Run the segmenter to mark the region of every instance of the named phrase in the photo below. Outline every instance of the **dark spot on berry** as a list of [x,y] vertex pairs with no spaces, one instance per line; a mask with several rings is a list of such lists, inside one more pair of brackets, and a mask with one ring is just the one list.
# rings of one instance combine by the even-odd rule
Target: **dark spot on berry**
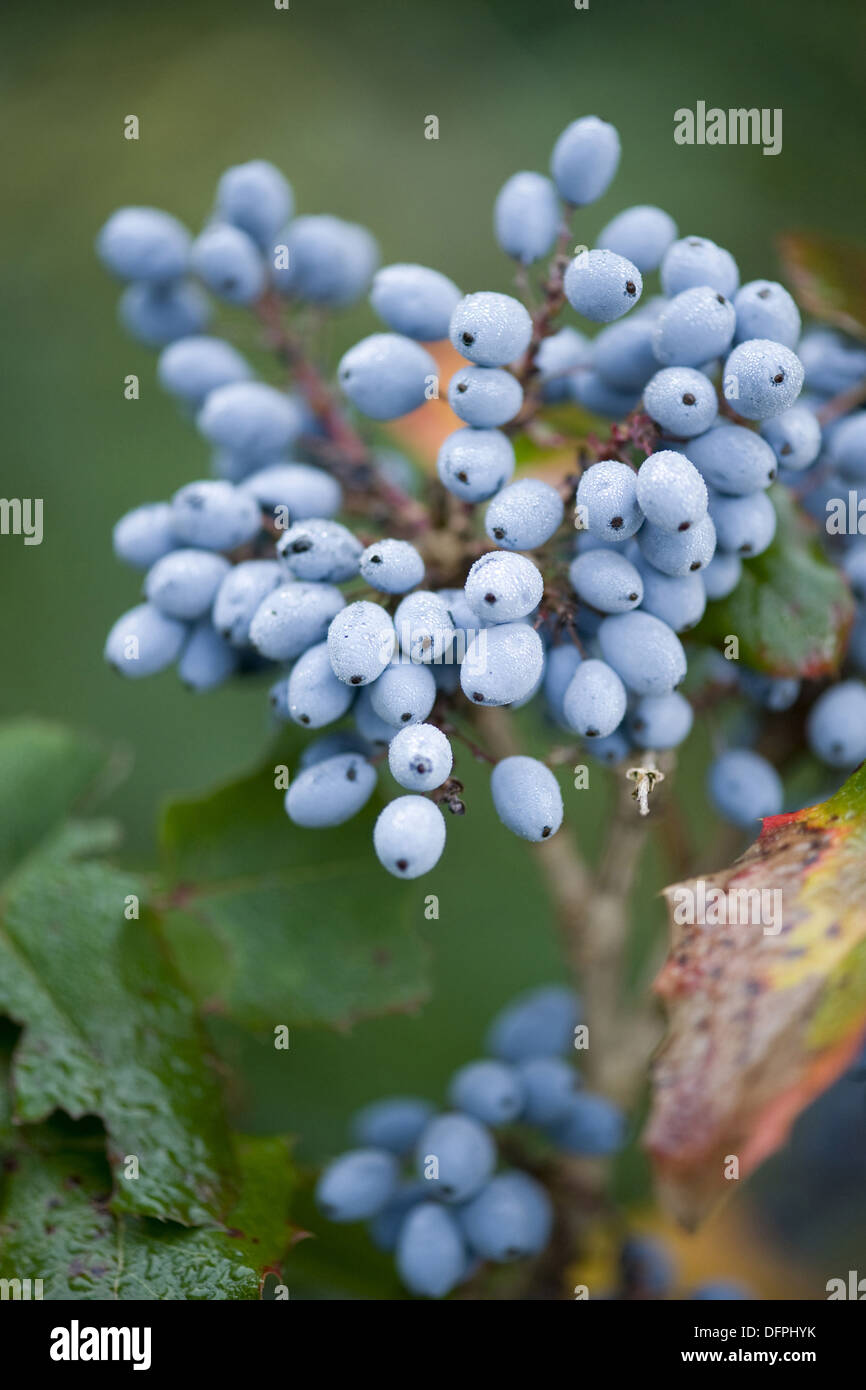
[[629,601],[633,602],[637,602],[639,597],[638,593],[636,591],[632,591],[628,596]]
[[781,449],[781,453],[784,455],[790,454],[792,451],[792,447],[789,443],[785,443]]
[[353,685],[358,685],[362,683],[363,679],[362,675],[355,675],[350,678],[350,683]]
[[402,872],[408,868],[408,861],[405,859],[401,859],[396,862],[395,867]]
[[238,283],[236,277],[230,276],[223,279],[221,283],[222,289],[225,291],[230,291],[234,289]]
[[401,722],[408,722],[411,718],[411,713],[405,711],[401,716]]
[[769,298],[771,292],[769,288],[765,288],[757,292],[757,297],[763,300]]
[[774,384],[780,384],[785,380],[785,375],[783,371],[779,371],[773,376],[773,380]]
[[453,1186],[449,1185],[442,1185],[440,1188],[441,1193],[445,1196],[450,1196],[454,1194],[454,1190]]
[[727,302],[725,296],[720,293],[718,293],[716,297],[718,302],[721,304],[725,304]]
[[633,720],[632,725],[633,729],[638,732],[645,728],[645,721],[641,718],[637,718]]
[[618,530],[622,528],[624,524],[624,519],[620,516],[616,516],[610,519],[610,527],[614,530]]
[[503,539],[506,533],[504,529],[500,527],[494,527],[493,532],[494,538],[499,540]]
[[542,829],[541,835],[542,839],[548,838],[552,831],[552,827],[545,825]]
[[626,282],[626,291],[631,297],[636,293],[636,284],[630,280]]
[[353,781],[357,780],[357,770],[354,765],[350,765],[346,773],[346,780]]
[[304,714],[300,716],[300,722],[306,725],[310,723],[310,717]]
[[775,479],[777,475],[777,469],[772,469],[768,471],[768,476],[771,481]]
[[466,392],[468,388],[468,384],[465,382],[460,382],[457,386],[457,393],[462,394]]
[[692,392],[685,392],[682,397],[682,403],[688,406],[693,406],[696,402],[696,398]]
[[468,483],[468,476],[465,471],[461,471],[456,474],[458,480],[465,484]]
[[696,560],[691,563],[690,567],[690,571],[692,572],[700,570],[701,566],[701,562],[698,560]]
[[599,730],[596,728],[588,728],[586,731],[586,737],[595,737],[599,735]]
[[483,694],[479,692],[473,692],[472,699],[477,702],[483,702],[484,698]]
[[475,340],[475,335],[465,330],[461,335],[461,341],[467,346],[471,346]]
[[299,554],[309,551],[312,547],[312,542],[308,537],[298,539],[293,542],[290,548],[292,553]]
[[492,593],[488,592],[484,597],[484,601],[489,604],[493,604],[497,601],[496,596]]
[[376,563],[374,564],[382,563],[382,557],[377,554],[370,557],[370,563]]
[[688,241],[688,245],[694,247],[699,247],[703,245],[703,240],[700,238],[690,238]]
[[423,759],[418,759],[413,765],[413,770],[420,775],[429,774],[432,770],[432,766]]
[[690,527],[691,523],[687,521],[683,521],[685,522],[680,523],[677,529],[680,532],[684,532],[691,528]]
[[747,543],[743,544],[739,549],[739,554],[747,554],[751,553],[752,549],[751,543]]

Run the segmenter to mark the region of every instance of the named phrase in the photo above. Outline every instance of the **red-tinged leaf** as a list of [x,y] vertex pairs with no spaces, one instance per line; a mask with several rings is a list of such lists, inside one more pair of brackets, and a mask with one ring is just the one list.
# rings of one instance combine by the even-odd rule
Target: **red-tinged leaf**
[[[672,950],[655,984],[669,1014],[669,1032],[653,1066],[653,1102],[645,1136],[663,1200],[683,1224],[694,1227],[733,1185],[724,1172],[731,1155],[737,1158],[742,1179],[784,1142],[798,1113],[834,1081],[856,1055],[866,1029],[866,763],[831,800],[821,805],[765,820],[759,839],[730,869],[665,890],[672,926]],[[725,895],[719,917],[758,917],[756,898],[744,914],[742,893],[778,893],[781,897],[764,899],[763,924],[698,925],[682,919],[711,915],[687,909],[715,888]],[[773,905],[781,909],[773,922]]]
[[790,233],[781,237],[778,244],[786,281],[790,284],[801,307],[814,317],[859,338],[866,338],[866,249],[861,244],[818,234]]

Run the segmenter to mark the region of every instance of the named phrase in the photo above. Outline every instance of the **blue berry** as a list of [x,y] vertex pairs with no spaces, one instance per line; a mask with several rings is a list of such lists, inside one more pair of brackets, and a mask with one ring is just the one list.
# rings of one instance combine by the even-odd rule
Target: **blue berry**
[[842,335],[827,329],[813,328],[804,335],[798,346],[798,353],[804,368],[806,384],[810,390],[829,395],[835,395],[857,385],[866,373],[866,347],[856,344]]
[[592,535],[606,541],[621,542],[633,536],[643,523],[643,515],[638,505],[636,489],[637,475],[627,464],[614,461],[603,461],[591,465],[581,476],[576,495],[576,501],[586,528]]
[[115,211],[102,228],[97,238],[97,252],[104,265],[120,279],[162,284],[175,280],[184,274],[188,265],[191,237],[186,228],[173,216],[158,209],[147,207],[126,207]]
[[783,804],[783,787],[776,769],[762,756],[748,749],[731,749],[721,754],[711,765],[708,776],[708,791],[711,800],[723,818],[744,829],[753,830],[757,820],[780,814]]
[[198,619],[209,612],[218,589],[231,567],[223,557],[210,551],[194,549],[178,549],[161,558],[149,570],[145,581],[144,590],[147,600],[167,616],[186,621]]
[[568,399],[571,389],[570,375],[578,368],[589,365],[592,353],[592,345],[586,337],[571,326],[566,326],[555,333],[542,339],[536,354],[536,366],[544,401],[555,402]]
[[432,1117],[434,1108],[427,1100],[401,1096],[384,1099],[365,1106],[355,1116],[352,1127],[354,1136],[362,1146],[385,1149],[399,1156],[409,1153],[414,1147],[422,1131]]
[[793,405],[803,385],[804,373],[800,359],[785,346],[767,339],[752,339],[736,346],[726,360],[723,375],[724,393],[739,415],[752,420],[764,420],[782,413]]
[[688,736],[691,731],[694,716],[691,705],[680,693],[675,691],[665,695],[640,698],[632,709],[629,720],[629,733],[639,747],[661,751],[679,746]]
[[289,677],[287,695],[287,707],[291,720],[306,727],[319,728],[336,721],[346,713],[353,699],[353,689],[335,677],[331,666],[327,641],[309,647],[297,661]]
[[510,296],[489,292],[480,292],[467,295],[457,304],[450,321],[449,334],[451,343],[465,358],[479,366],[503,367],[517,359],[528,348],[532,334],[532,322],[528,311],[520,301]]
[[307,828],[322,828],[338,826],[349,820],[361,810],[373,793],[376,783],[376,770],[364,757],[356,753],[344,753],[327,758],[304,769],[292,780],[285,797],[285,810],[290,820],[297,825]]
[[742,563],[738,555],[717,549],[711,561],[701,573],[707,599],[715,601],[726,597],[734,591],[739,583],[742,573]]
[[697,625],[704,613],[706,604],[704,579],[715,561],[715,555],[703,572],[678,576],[671,576],[658,570],[641,557],[639,568],[643,583],[642,610],[660,619],[676,632],[685,631]]
[[574,1029],[578,1022],[578,1001],[573,991],[563,986],[554,985],[537,988],[523,994],[504,1008],[494,1019],[488,1032],[486,1044],[488,1051],[508,1062],[523,1063],[538,1058],[564,1056],[573,1049]]
[[122,562],[136,569],[148,569],[158,560],[175,548],[177,544],[171,524],[171,504],[160,502],[141,506],[128,512],[118,520],[113,530],[112,538],[114,553]]
[[822,440],[821,427],[813,410],[803,404],[798,404],[761,424],[760,431],[761,435],[771,447],[780,465],[787,469],[798,472],[807,469],[817,458],[820,452]]
[[[417,723],[399,730],[389,744],[388,753],[389,768],[395,780],[403,787],[412,792],[426,792],[441,786],[451,773],[453,758],[450,741],[436,726],[424,723]],[[428,668],[414,668],[429,675]]]
[[632,1296],[660,1299],[666,1297],[674,1287],[676,1276],[675,1265],[665,1246],[659,1241],[639,1235],[629,1237],[622,1246],[620,1253],[620,1271],[623,1284],[628,1294]]
[[740,671],[740,683],[745,694],[767,709],[779,712],[789,709],[798,699],[802,683],[796,678],[775,678],[743,667]]
[[707,238],[688,236],[672,243],[661,262],[660,273],[662,288],[666,296],[671,298],[691,288],[704,287],[719,292],[731,300],[739,284],[739,273],[736,263],[730,253]]
[[448,277],[428,267],[412,264],[395,264],[380,269],[374,277],[370,297],[372,307],[382,320],[395,332],[420,341],[437,341],[447,338],[451,316],[461,297],[461,291]]
[[577,312],[594,322],[609,323],[619,318],[637,303],[642,292],[642,277],[636,266],[625,258],[604,250],[580,251],[565,272],[564,289],[568,301]]
[[756,433],[746,427],[721,421],[699,438],[689,440],[683,449],[711,487],[730,496],[746,495],[768,487],[777,475],[778,466],[776,458],[769,444]]
[[370,751],[369,744],[357,733],[346,730],[342,730],[329,733],[307,743],[301,752],[298,761],[298,771],[304,771],[333,757],[347,753],[357,753],[367,756]]
[[660,208],[649,205],[638,205],[627,209],[608,222],[599,234],[597,244],[599,248],[607,249],[631,261],[644,274],[658,269],[663,256],[677,235],[677,226],[673,219]]
[[253,373],[247,362],[229,342],[209,336],[193,335],[177,340],[163,350],[158,361],[157,372],[160,383],[169,392],[197,407],[201,405],[207,395],[219,387],[250,379]]
[[401,650],[411,661],[424,664],[442,661],[453,643],[454,629],[447,603],[440,595],[426,590],[419,590],[402,599],[395,612],[394,623]]
[[579,598],[603,613],[617,613],[629,611],[639,605],[643,596],[643,585],[640,574],[632,563],[617,551],[599,550],[582,553],[572,562],[569,569],[569,578]]
[[375,824],[373,835],[374,848],[379,861],[386,870],[398,878],[413,879],[426,874],[434,868],[444,849],[446,835],[445,822],[441,812],[433,802],[421,795],[405,795],[397,798],[384,807]]
[[383,751],[387,749],[395,732],[394,726],[385,722],[373,709],[371,700],[372,686],[361,686],[353,708],[353,717],[358,733],[364,741],[378,751]]
[[843,557],[842,566],[856,598],[861,602],[866,601],[866,540],[859,539],[852,544]]
[[379,591],[392,594],[403,593],[419,584],[424,578],[425,567],[421,555],[409,542],[387,538],[372,544],[365,549],[360,558],[360,573],[367,583]]
[[497,242],[506,253],[525,265],[529,264],[547,255],[555,242],[560,216],[556,189],[549,178],[534,172],[524,171],[512,175],[498,192],[494,207],[494,229]]
[[866,411],[857,411],[841,421],[833,434],[830,448],[830,452],[833,462],[843,476],[857,482],[866,481]]
[[657,364],[652,345],[653,323],[649,317],[636,315],[602,329],[594,340],[592,358],[594,369],[606,384],[618,391],[632,393],[640,392],[656,371]]
[[227,482],[204,480],[186,485],[175,494],[171,503],[171,526],[177,541],[188,546],[211,550],[230,551],[252,540],[261,528],[261,516],[255,501]]
[[240,484],[241,490],[253,496],[263,510],[277,514],[277,509],[285,509],[292,523],[312,519],[330,519],[341,507],[342,491],[338,482],[323,469],[299,463],[269,465],[252,473]]
[[265,269],[257,245],[245,232],[230,224],[216,223],[206,228],[193,244],[190,257],[190,268],[217,297],[231,304],[249,305],[260,297],[266,285]]
[[443,1298],[460,1282],[466,1267],[466,1251],[459,1227],[449,1212],[436,1202],[420,1202],[410,1211],[401,1228],[397,1243],[397,1268],[406,1287],[413,1293],[432,1298]]
[[561,724],[565,723],[563,701],[566,690],[582,658],[577,648],[572,642],[566,641],[548,651],[545,664],[544,683],[544,693],[551,715]]
[[553,1224],[552,1202],[543,1186],[523,1172],[511,1171],[496,1175],[460,1212],[461,1226],[470,1245],[483,1259],[490,1259],[500,1263],[537,1254],[548,1244]]
[[196,423],[200,432],[212,443],[251,461],[268,462],[292,445],[303,429],[304,419],[298,404],[283,392],[262,382],[242,381],[220,387],[209,394],[197,417]]
[[672,450],[659,450],[646,459],[637,473],[636,490],[637,502],[648,523],[664,531],[681,534],[700,524],[706,516],[708,504],[707,486],[697,469],[685,454]]
[[647,522],[640,533],[639,542],[642,556],[650,564],[665,574],[679,577],[698,572],[707,566],[715,552],[717,540],[713,514],[703,516],[701,520],[684,532],[667,530]]
[[196,623],[187,641],[178,664],[178,675],[183,684],[196,691],[209,691],[221,685],[235,673],[238,663],[238,654],[214,628],[209,618],[205,617]]
[[532,1058],[519,1064],[517,1069],[524,1091],[524,1102],[521,1118],[525,1124],[547,1126],[556,1122],[565,1112],[580,1083],[579,1075],[571,1065],[560,1056]]
[[343,391],[357,408],[370,418],[380,420],[394,419],[414,410],[424,403],[429,383],[437,378],[437,366],[429,353],[414,340],[394,333],[382,333],[368,336],[346,352],[339,363],[338,378]]
[[751,1300],[754,1296],[745,1286],[732,1282],[716,1281],[703,1284],[695,1288],[692,1295],[693,1300],[716,1301],[730,1301]]
[[617,673],[629,689],[639,695],[660,695],[669,693],[684,679],[686,672],[686,658],[680,641],[671,628],[654,616],[639,610],[634,612],[605,618],[599,628],[598,636],[603,658]]
[[492,551],[486,553],[473,563],[468,574],[464,591],[468,604],[481,618],[498,623],[511,623],[531,613],[538,605],[543,595],[544,583],[541,573],[533,562],[522,555],[500,551]]
[[752,339],[768,339],[781,344],[792,350],[796,348],[800,336],[801,322],[799,311],[793,298],[780,283],[766,280],[756,280],[743,285],[732,298],[738,321],[734,340],[736,344]]
[[231,567],[223,579],[215,596],[212,613],[213,625],[223,638],[236,647],[246,646],[249,641],[250,624],[264,598],[283,583],[283,571],[276,560],[248,560]]
[[485,515],[485,529],[490,539],[505,550],[531,550],[541,547],[555,534],[562,522],[564,514],[564,502],[555,488],[538,479],[525,478],[507,486],[492,499]]
[[655,373],[644,389],[643,396],[646,411],[665,433],[677,438],[688,438],[702,434],[712,426],[718,414],[718,405],[715,389],[707,377],[700,371],[687,367],[669,367]]
[[564,696],[563,709],[566,723],[582,737],[591,738],[607,737],[618,728],[626,712],[627,698],[625,688],[618,674],[603,661],[588,658],[578,666]]
[[585,1092],[580,1092],[574,1096],[562,1117],[552,1126],[551,1134],[555,1142],[568,1153],[583,1156],[603,1157],[615,1154],[623,1147],[625,1140],[625,1118],[619,1107],[605,1097]]
[[618,730],[605,738],[593,739],[587,746],[587,751],[597,760],[610,767],[615,767],[631,754],[631,744],[621,725]]
[[349,1222],[371,1218],[381,1211],[396,1190],[398,1179],[398,1166],[393,1154],[379,1148],[362,1148],[345,1153],[325,1167],[316,1187],[315,1198],[318,1206],[330,1221]]
[[497,815],[505,826],[520,837],[533,842],[539,842],[549,838],[559,829],[563,818],[563,801],[555,776],[544,764],[533,758],[521,755],[513,755],[500,760],[491,773],[491,792]]
[[592,203],[603,195],[615,175],[620,160],[620,139],[615,127],[595,116],[585,116],[574,121],[560,134],[553,149],[550,168],[559,193],[566,202],[578,206]]
[[[371,707],[381,719],[396,729],[409,725],[420,724],[431,713],[436,697],[436,682],[429,666],[417,663],[397,655],[370,688]],[[411,788],[416,791],[425,788]]]
[[820,695],[810,712],[807,724],[807,736],[810,748],[821,761],[834,768],[851,768],[866,759],[866,685],[857,680],[847,680],[829,688]]
[[448,397],[451,407],[461,420],[472,426],[486,429],[504,424],[516,416],[523,402],[523,389],[515,377],[504,369],[475,366],[468,366],[455,373],[449,384]]
[[722,354],[728,349],[734,333],[736,317],[733,305],[723,294],[704,286],[684,290],[673,298],[659,316],[654,325],[653,345],[656,356],[663,365],[699,367]]
[[474,503],[489,499],[509,481],[514,471],[515,463],[514,451],[509,438],[498,430],[484,430],[465,427],[455,431],[446,438],[439,450],[437,461],[438,476],[444,487],[461,500]]
[[277,543],[277,553],[290,578],[339,584],[357,575],[362,549],[361,542],[343,525],[332,520],[312,518],[292,524]]
[[385,609],[372,602],[361,600],[350,604],[336,613],[329,626],[327,637],[332,666],[339,679],[352,686],[366,685],[378,678],[389,664],[393,656],[396,642],[394,624]]
[[172,282],[166,285],[145,282],[131,283],[121,297],[118,308],[119,321],[129,334],[149,347],[161,348],[187,336],[202,334],[211,316],[210,300],[196,283],[182,281]]
[[284,584],[270,592],[260,603],[249,624],[249,642],[262,656],[275,661],[293,660],[309,647],[323,640],[327,635],[331,620],[344,608],[345,600],[339,589],[331,585],[293,582]]
[[231,167],[224,172],[217,187],[216,207],[221,220],[232,224],[248,234],[262,251],[268,250],[282,227],[291,219],[294,209],[294,198],[292,188],[279,170],[270,162],[258,159]]
[[466,1201],[482,1188],[491,1176],[496,1160],[495,1146],[487,1128],[468,1114],[445,1112],[433,1118],[423,1131],[417,1143],[415,1153],[418,1176],[426,1181],[430,1194],[452,1204]]
[[478,633],[469,645],[460,668],[460,681],[464,694],[475,704],[501,706],[520,701],[534,689],[543,673],[544,659],[543,645],[537,632],[524,623],[502,623]]
[[[344,307],[360,299],[367,290],[379,260],[378,246],[366,228],[329,215],[299,216],[284,231],[276,245],[274,280],[281,293],[333,307]],[[279,258],[280,245],[287,248],[288,267],[282,268]]]
[[570,392],[574,400],[585,409],[595,414],[611,419],[621,419],[637,407],[639,400],[639,393],[621,391],[609,384],[595,370],[579,370],[570,380]]
[[162,613],[151,604],[145,603],[134,608],[117,619],[107,637],[104,652],[105,659],[114,669],[131,678],[138,678],[157,673],[173,663],[179,656],[188,632],[186,625]]
[[739,497],[729,497],[713,492],[710,498],[710,515],[715,528],[719,547],[723,550],[736,553],[741,556],[756,556],[764,552],[774,539],[777,523],[777,515],[771,500],[765,492],[759,492]]
[[523,1107],[524,1097],[523,1087],[514,1068],[498,1060],[485,1059],[466,1064],[455,1073],[449,1086],[448,1100],[453,1107],[490,1126],[509,1124],[517,1119]]

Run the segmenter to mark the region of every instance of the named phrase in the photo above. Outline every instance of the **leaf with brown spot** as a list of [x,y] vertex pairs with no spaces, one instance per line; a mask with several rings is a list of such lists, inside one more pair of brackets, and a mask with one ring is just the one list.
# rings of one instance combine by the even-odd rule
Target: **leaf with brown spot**
[[[738,1156],[740,1177],[746,1176],[785,1141],[796,1115],[836,1079],[856,1055],[866,1029],[866,767],[864,763],[833,798],[820,805],[765,820],[759,840],[727,870],[665,889],[673,933],[670,954],[654,985],[669,1011],[669,1031],[652,1068],[653,1104],[643,1140],[652,1157],[663,1202],[685,1225],[695,1227],[731,1186],[723,1173],[727,1155]],[[700,883],[723,894],[728,915],[734,916],[732,892],[781,892],[781,929],[773,935],[758,924],[697,925],[676,920],[687,915],[688,894],[698,895]]]

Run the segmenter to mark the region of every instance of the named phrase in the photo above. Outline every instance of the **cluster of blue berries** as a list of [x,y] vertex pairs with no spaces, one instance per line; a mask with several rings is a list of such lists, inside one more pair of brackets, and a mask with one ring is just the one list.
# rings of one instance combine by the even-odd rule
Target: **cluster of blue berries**
[[537,1129],[562,1153],[601,1156],[614,1154],[624,1142],[624,1116],[610,1101],[582,1090],[579,1074],[568,1057],[574,1054],[579,1005],[571,990],[549,985],[520,996],[495,1018],[487,1036],[487,1057],[459,1068],[448,1087],[448,1110],[440,1112],[422,1098],[398,1097],[375,1102],[356,1114],[352,1131],[359,1146],[334,1159],[323,1171],[316,1189],[317,1204],[330,1221],[342,1222],[366,1221],[376,1247],[394,1253],[401,1279],[412,1293],[441,1298],[475,1274],[483,1261],[502,1263],[540,1254],[549,1241],[555,1213],[545,1184],[521,1169],[500,1168],[495,1129],[517,1136],[517,1125]]
[[[341,825],[369,801],[383,757],[401,794],[386,804],[375,825],[374,850],[396,877],[417,878],[437,864],[447,836],[441,806],[463,812],[452,747],[457,708],[523,706],[542,691],[551,718],[609,763],[676,747],[690,732],[694,710],[679,690],[687,665],[680,634],[696,626],[708,602],[732,593],[745,562],[772,544],[777,515],[766,490],[777,477],[795,481],[828,450],[845,477],[866,479],[866,415],[861,410],[822,434],[813,398],[798,402],[805,375],[844,373],[811,339],[801,361],[799,312],[782,285],[762,280],[742,286],[731,254],[703,236],[679,238],[673,219],[656,207],[633,207],[611,220],[592,249],[571,247],[568,217],[606,191],[620,160],[616,129],[586,116],[565,129],[552,152],[551,177],[526,172],[509,179],[496,200],[494,227],[501,246],[524,267],[556,249],[541,312],[502,292],[466,294],[441,272],[409,263],[378,268],[377,244],[365,229],[329,216],[295,216],[293,191],[278,170],[262,160],[228,169],[219,182],[213,215],[196,239],[170,215],[152,208],[122,208],[102,227],[97,250],[108,268],[127,283],[119,312],[134,336],[161,349],[157,374],[213,448],[214,475],[124,515],[114,530],[118,558],[144,572],[144,602],[120,617],[107,638],[106,658],[119,672],[137,678],[176,664],[182,680],[197,691],[215,688],[236,673],[272,669],[271,705],[278,717],[312,731],[350,720],[308,745],[285,799],[289,819],[305,828]],[[287,353],[296,376],[288,392],[261,381],[230,343],[206,334],[211,297],[251,307],[271,332],[281,304],[342,307],[366,293],[386,329],[357,342],[338,363],[338,386],[355,410],[377,422],[398,419],[438,394],[437,363],[425,345],[448,338],[467,363],[451,377],[447,399],[462,424],[441,444],[438,482],[465,529],[478,503],[487,507],[455,573],[441,574],[432,509],[393,510],[388,533],[370,541],[335,518],[361,493],[406,499],[393,475],[412,471],[404,459],[347,459],[333,427],[336,404]],[[515,475],[513,437],[543,406],[565,398],[612,418],[642,409],[651,433],[642,458],[601,457],[559,486]],[[538,758],[508,757],[491,772],[491,798],[502,823],[526,840],[545,841],[561,827],[564,805],[554,773]],[[721,811],[743,825],[781,809],[782,787],[772,766],[750,749],[733,749],[713,764],[709,787]],[[821,695],[809,721],[811,747],[830,765],[844,768],[866,754],[866,685],[852,678]],[[798,690],[747,672],[745,681],[768,709],[781,708]],[[602,329],[591,341],[575,326],[552,327],[564,303]],[[844,557],[853,587],[866,590],[862,545]],[[643,277],[657,271],[663,293],[642,304]]]

